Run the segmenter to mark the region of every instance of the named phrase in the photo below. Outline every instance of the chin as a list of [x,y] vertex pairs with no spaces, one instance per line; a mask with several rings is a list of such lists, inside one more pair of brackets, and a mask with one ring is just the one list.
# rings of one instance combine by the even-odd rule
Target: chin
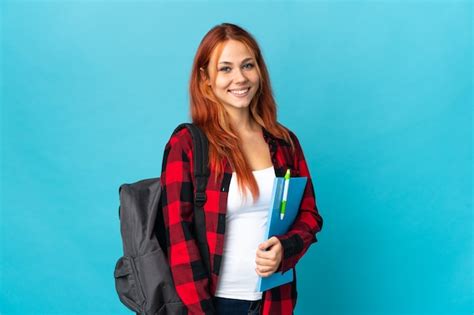
[[227,102],[228,105],[229,103],[231,107],[238,108],[248,108],[250,104],[250,102],[246,103],[237,103]]

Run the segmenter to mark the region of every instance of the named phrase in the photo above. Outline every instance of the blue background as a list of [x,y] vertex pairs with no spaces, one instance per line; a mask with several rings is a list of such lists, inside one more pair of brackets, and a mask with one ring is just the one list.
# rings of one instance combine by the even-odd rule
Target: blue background
[[113,278],[114,264],[122,253],[118,215],[118,186],[123,183],[160,175],[163,148],[176,124],[188,120],[187,86],[193,57],[203,35],[214,25],[230,21],[246,28],[257,38],[267,62],[279,110],[279,120],[298,134],[309,164],[324,225],[318,239],[298,265],[298,302],[295,314],[469,314],[473,313],[472,112],[472,72],[473,66],[472,1],[454,1],[218,2],[84,1],[3,1],[1,5],[1,107],[1,269],[0,314],[130,314],[116,296]]

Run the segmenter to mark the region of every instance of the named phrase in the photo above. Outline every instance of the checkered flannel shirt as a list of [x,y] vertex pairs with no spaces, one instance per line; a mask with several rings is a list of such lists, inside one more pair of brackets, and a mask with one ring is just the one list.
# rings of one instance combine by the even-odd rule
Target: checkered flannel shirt
[[[218,281],[223,252],[228,191],[233,170],[227,159],[224,159],[224,172],[214,180],[215,171],[211,169],[206,191],[207,200],[204,206],[207,238],[211,267],[211,276],[209,280],[194,237],[192,225],[193,220],[194,174],[193,146],[191,134],[186,127],[171,136],[166,145],[163,157],[163,168],[161,173],[163,210],[168,246],[168,259],[177,293],[191,314],[215,314],[212,301]],[[285,140],[275,137],[263,128],[263,136],[268,145],[276,176],[283,177],[288,167],[293,176],[307,176],[308,180],[303,196],[299,213],[292,226],[286,234],[277,236],[283,246],[283,257],[278,272],[285,272],[293,268],[294,281],[263,292],[261,314],[293,314],[297,298],[295,266],[313,242],[317,242],[316,233],[322,229],[323,221],[317,209],[313,185],[301,146],[295,134],[289,131],[297,150],[292,154],[290,145]]]

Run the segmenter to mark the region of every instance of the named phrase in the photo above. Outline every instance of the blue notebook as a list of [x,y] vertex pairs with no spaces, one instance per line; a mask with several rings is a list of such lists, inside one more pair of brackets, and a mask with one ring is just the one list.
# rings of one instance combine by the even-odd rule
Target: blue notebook
[[[284,234],[288,231],[297,216],[306,184],[307,180],[307,177],[298,177],[290,178],[285,216],[282,221],[280,218],[280,209],[281,201],[283,196],[284,178],[280,177],[275,177],[274,182],[272,196],[269,209],[267,229],[263,241],[268,239],[273,236]],[[293,281],[293,273],[291,269],[284,273],[275,273],[268,277],[260,277],[257,286],[258,291],[262,292],[277,286]]]

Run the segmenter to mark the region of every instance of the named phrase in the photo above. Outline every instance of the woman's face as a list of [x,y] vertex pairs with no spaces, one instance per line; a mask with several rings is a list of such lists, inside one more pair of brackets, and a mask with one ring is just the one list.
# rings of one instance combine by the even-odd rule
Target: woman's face
[[[228,40],[223,45],[222,51],[217,62],[217,71],[214,83],[211,88],[218,99],[228,110],[243,109],[248,107],[259,88],[259,78],[256,66],[256,61],[252,54],[243,43],[235,40]],[[210,65],[214,65],[214,55],[210,61]]]

